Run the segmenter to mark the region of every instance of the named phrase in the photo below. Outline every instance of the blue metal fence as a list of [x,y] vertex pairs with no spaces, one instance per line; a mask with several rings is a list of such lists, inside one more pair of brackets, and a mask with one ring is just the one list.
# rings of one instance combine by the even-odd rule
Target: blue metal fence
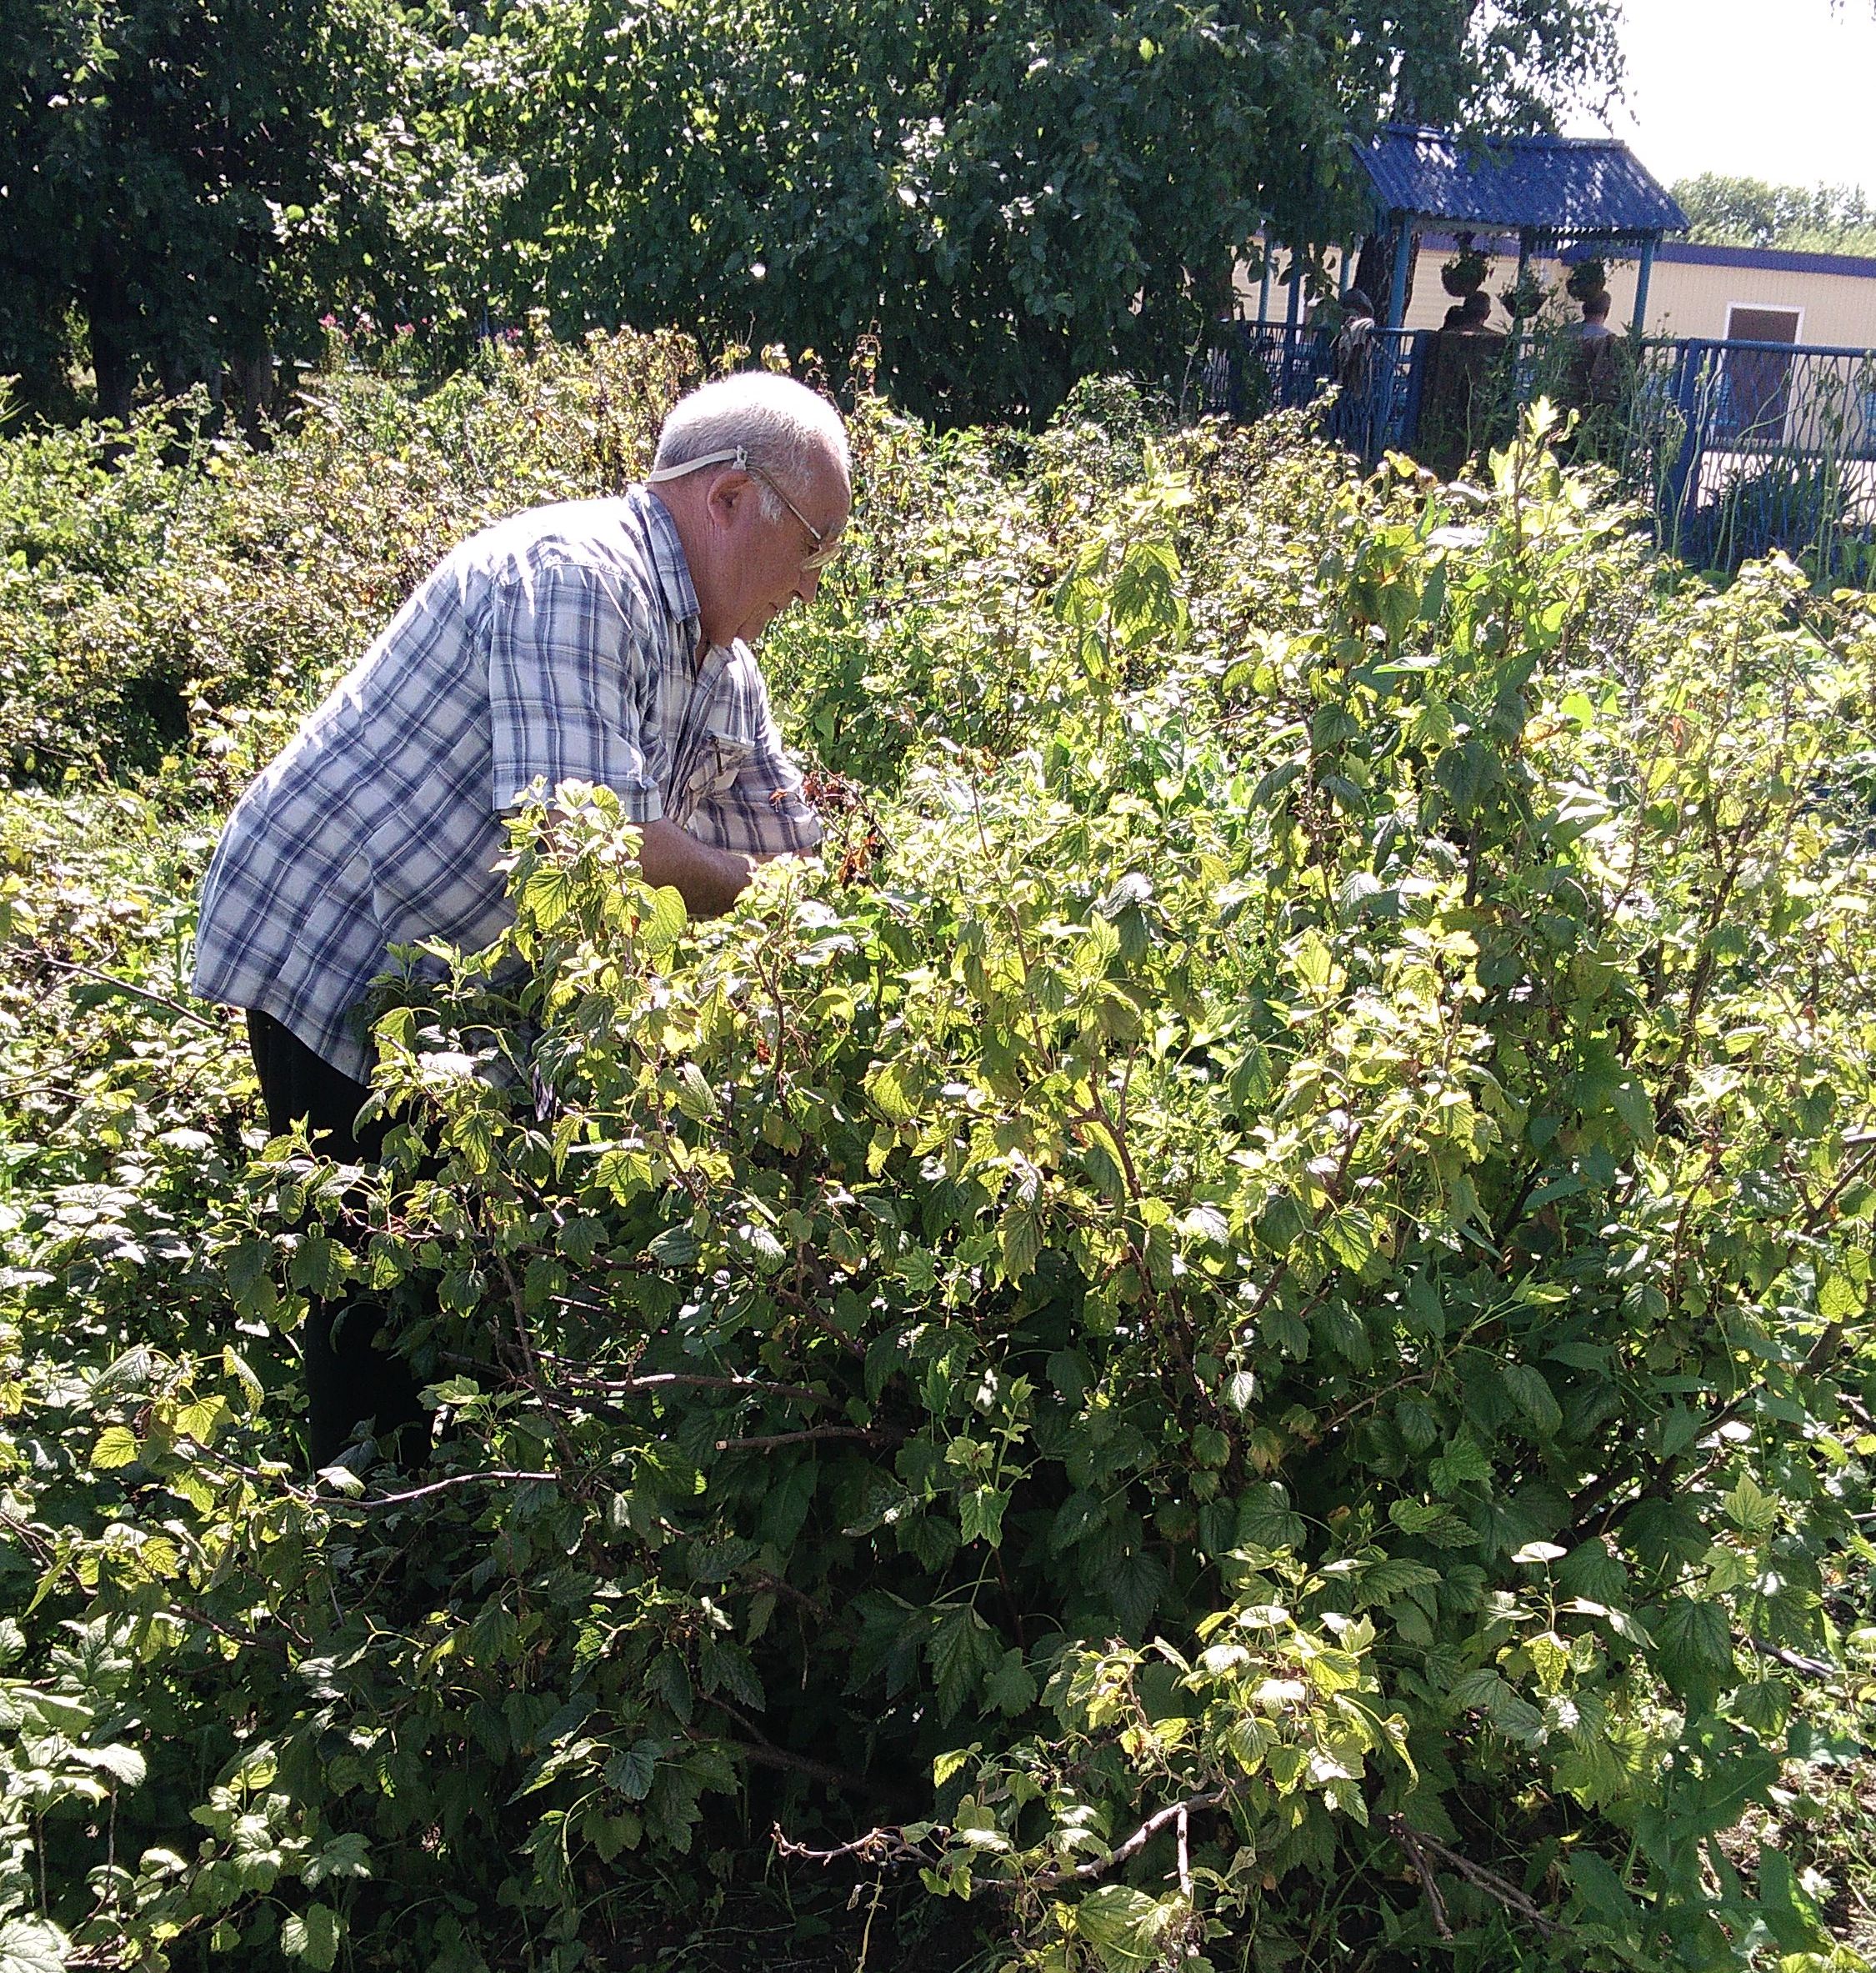
[[1626,476],[1650,497],[1663,544],[1696,563],[1727,567],[1777,547],[1803,562],[1820,581],[1868,581],[1876,533],[1876,352],[1846,348],[1687,339],[1649,344],[1642,352],[1629,408]]
[[[1876,580],[1876,350],[1690,338],[1625,339],[1612,401],[1588,413],[1572,444],[1578,456],[1605,463],[1651,508],[1661,546],[1698,565],[1725,568],[1780,548],[1822,582]],[[1464,350],[1471,371],[1455,395],[1448,344],[1436,352],[1434,331],[1377,329],[1323,412],[1327,432],[1371,465],[1394,449],[1452,471],[1468,454],[1508,438],[1522,407],[1542,394],[1568,401],[1567,371],[1575,340],[1567,331],[1535,332]],[[1323,403],[1339,381],[1330,332],[1277,323],[1237,323],[1213,350],[1204,373],[1205,408],[1243,419]],[[1443,360],[1447,366],[1441,388],[1427,388]]]

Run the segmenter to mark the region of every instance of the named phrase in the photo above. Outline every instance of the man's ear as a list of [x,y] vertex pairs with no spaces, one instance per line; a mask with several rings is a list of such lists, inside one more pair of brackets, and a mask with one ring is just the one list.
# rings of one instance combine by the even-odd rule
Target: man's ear
[[733,524],[738,508],[753,483],[748,474],[732,469],[718,474],[712,483],[706,497],[707,508],[713,523],[726,528]]

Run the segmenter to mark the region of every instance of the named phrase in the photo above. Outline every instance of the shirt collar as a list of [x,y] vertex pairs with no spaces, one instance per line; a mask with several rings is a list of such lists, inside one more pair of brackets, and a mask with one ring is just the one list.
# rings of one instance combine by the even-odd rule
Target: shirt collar
[[700,607],[689,573],[683,544],[671,513],[657,494],[642,485],[633,488],[627,497],[646,533],[663,597],[674,620],[681,624],[696,623],[700,617]]

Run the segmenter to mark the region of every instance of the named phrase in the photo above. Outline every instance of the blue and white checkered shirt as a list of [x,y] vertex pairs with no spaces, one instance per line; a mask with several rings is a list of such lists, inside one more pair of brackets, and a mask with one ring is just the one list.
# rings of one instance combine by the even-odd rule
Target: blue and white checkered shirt
[[699,608],[675,525],[658,498],[640,486],[620,498],[554,505],[513,516],[474,537],[448,555],[237,805],[222,835],[203,888],[193,985],[203,996],[270,1014],[335,1069],[364,1081],[369,1060],[358,1004],[393,945],[437,936],[468,950],[491,942],[510,917],[497,859],[506,847],[501,815],[533,787],[578,779],[614,789],[630,820],[669,819],[708,845],[756,857],[813,849],[821,829],[781,749],[760,671],[745,643],[712,648],[698,663]]

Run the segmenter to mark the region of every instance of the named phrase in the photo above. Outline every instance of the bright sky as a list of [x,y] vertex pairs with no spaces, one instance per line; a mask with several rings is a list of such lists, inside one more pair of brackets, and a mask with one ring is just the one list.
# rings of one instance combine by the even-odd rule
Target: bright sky
[[[1876,9],[1866,0],[1627,0],[1623,40],[1628,63],[1627,107],[1614,113],[1609,133],[1626,139],[1645,166],[1663,183],[1705,170],[1793,183],[1858,183],[1876,193]],[[1567,127],[1575,134],[1597,133],[1600,125],[1580,116]]]

